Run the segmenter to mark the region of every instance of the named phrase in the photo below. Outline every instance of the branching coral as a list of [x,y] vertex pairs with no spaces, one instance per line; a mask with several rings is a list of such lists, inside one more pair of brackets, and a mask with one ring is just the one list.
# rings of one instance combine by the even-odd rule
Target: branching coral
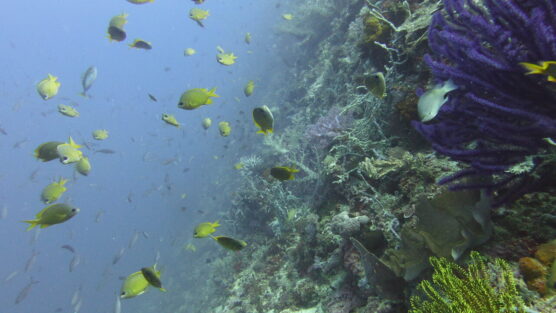
[[432,281],[422,281],[419,286],[420,291],[425,295],[424,299],[416,296],[411,298],[411,308],[410,313],[490,313],[511,312],[526,313],[523,301],[518,293],[511,269],[507,263],[500,259],[496,259],[493,265],[496,273],[490,273],[486,261],[476,252],[472,252],[470,265],[465,269],[443,258],[430,257],[430,262],[434,269]]
[[[441,183],[456,183],[451,188],[487,188],[492,192],[498,192],[499,196],[495,206],[514,199],[528,190],[532,180],[530,173],[514,173],[507,171],[513,166],[526,160],[527,156],[533,156],[532,172],[545,161],[544,156],[549,146],[545,138],[556,138],[556,91],[539,75],[524,76],[526,71],[518,64],[524,62],[536,63],[540,61],[556,59],[556,4],[553,0],[507,1],[483,0],[481,5],[471,0],[444,0],[445,9],[435,14],[429,33],[429,45],[433,53],[424,57],[437,81],[452,80],[458,87],[443,107],[434,124],[413,123],[418,131],[431,142],[435,150],[456,160],[469,164],[469,168],[442,180]],[[461,181],[467,177],[477,177],[485,180],[474,184]]]

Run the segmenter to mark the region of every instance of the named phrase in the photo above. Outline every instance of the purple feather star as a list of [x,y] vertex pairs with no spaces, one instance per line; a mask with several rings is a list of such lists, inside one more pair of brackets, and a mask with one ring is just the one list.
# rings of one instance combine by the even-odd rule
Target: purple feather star
[[[519,62],[538,63],[544,61],[556,61],[556,0],[483,0],[481,5],[471,0],[444,0],[444,9],[436,13],[429,29],[429,46],[432,53],[424,57],[437,81],[451,80],[459,87],[450,96],[432,123],[413,122],[413,126],[430,142],[436,151],[468,165],[467,169],[443,179],[438,183],[449,184],[451,189],[484,188],[495,195],[495,206],[514,200],[522,194],[531,190],[533,178],[525,173],[519,174],[507,172],[511,167],[533,157],[535,166],[542,162],[542,154],[550,147],[545,138],[556,139],[556,84],[546,81],[545,75],[525,75],[526,71]],[[469,183],[469,177],[478,182]]]

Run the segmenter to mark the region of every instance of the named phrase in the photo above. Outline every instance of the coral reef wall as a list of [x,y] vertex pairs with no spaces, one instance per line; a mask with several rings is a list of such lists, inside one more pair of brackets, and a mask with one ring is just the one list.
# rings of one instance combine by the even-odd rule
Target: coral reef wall
[[[352,312],[408,312],[411,308],[410,297],[418,295],[417,284],[431,275],[430,258],[442,258],[443,262],[467,263],[471,249],[509,262],[505,269],[516,273],[518,293],[531,312],[548,312],[549,300],[536,291],[529,291],[518,270],[519,258],[533,258],[537,246],[556,238],[556,193],[550,187],[494,209],[490,190],[478,189],[454,191],[436,183],[442,178],[466,170],[466,165],[436,153],[410,123],[417,118],[417,90],[430,88],[435,82],[423,57],[429,52],[428,30],[435,12],[443,10],[443,1],[415,0],[308,0],[281,2],[280,10],[291,13],[295,18],[276,24],[275,35],[283,67],[265,82],[273,87],[261,99],[271,107],[280,126],[273,136],[266,136],[259,151],[241,158],[242,167],[234,179],[234,199],[222,220],[229,233],[247,240],[248,246],[239,253],[198,253],[198,267],[187,272],[187,279],[200,282],[198,290],[183,295],[185,305],[176,312],[274,312],[278,313],[309,312],[347,313]],[[280,182],[268,176],[268,169],[278,164],[291,165],[300,170],[294,180]],[[550,258],[542,266],[542,282],[554,279],[547,270],[555,260]],[[525,272],[534,261],[523,259]],[[451,4],[463,1],[444,1]]]

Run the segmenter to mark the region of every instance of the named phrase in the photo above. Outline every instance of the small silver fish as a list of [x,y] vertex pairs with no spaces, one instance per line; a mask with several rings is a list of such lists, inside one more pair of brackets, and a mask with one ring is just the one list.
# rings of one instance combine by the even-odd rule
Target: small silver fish
[[28,140],[26,137],[25,139],[15,142],[12,147],[15,149],[20,148],[23,144],[27,142]]
[[121,303],[120,296],[116,296],[116,300],[114,309],[114,313],[121,313]]
[[159,251],[157,251],[154,262],[154,264],[158,264],[158,262],[160,259],[161,255]]
[[122,257],[124,255],[125,249],[123,246],[119,251],[114,257],[112,263],[114,265],[118,263],[118,262]]
[[77,303],[79,301],[82,287],[80,284],[79,288],[74,291],[71,301],[71,306],[74,307]]
[[35,228],[35,231],[32,238],[31,237],[30,243],[31,245],[35,244],[38,240],[39,236],[41,232],[41,228],[37,228],[39,227]]
[[72,259],[69,264],[69,272],[73,272],[80,263],[80,256],[76,254]]
[[72,246],[68,245],[64,245],[60,247],[64,249],[65,249],[73,253],[75,253],[75,249]]
[[79,312],[81,308],[83,303],[83,299],[81,298],[80,297],[78,301],[73,308],[74,309],[74,313],[78,313]]
[[37,253],[34,249],[31,256],[28,260],[25,267],[25,272],[29,272],[30,270],[36,262],[37,257],[39,253]]
[[81,84],[82,82],[83,92],[80,94],[85,97],[89,97],[86,93],[91,87],[95,80],[96,80],[98,72],[96,67],[94,66],[90,66],[82,76],[82,79]]
[[19,271],[15,271],[6,276],[5,280],[4,278],[4,283],[6,283],[10,281],[16,276],[19,274]]
[[95,150],[94,153],[112,154],[116,153],[116,151],[109,149],[101,149],[99,150]]
[[24,300],[28,295],[33,285],[39,283],[39,281],[35,281],[31,276],[31,279],[29,283],[21,290],[16,298],[15,303],[16,304],[18,304]]
[[29,180],[34,181],[38,173],[40,168],[35,169],[31,174],[30,173]]
[[139,234],[141,234],[137,231],[135,231],[129,243],[128,247],[129,249],[133,248],[133,247],[136,243],[139,238]]

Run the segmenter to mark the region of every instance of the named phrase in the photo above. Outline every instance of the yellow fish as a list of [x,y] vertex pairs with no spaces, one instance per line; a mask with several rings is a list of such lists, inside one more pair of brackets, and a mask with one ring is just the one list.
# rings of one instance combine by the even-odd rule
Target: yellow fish
[[556,61],[543,61],[538,64],[524,62],[518,63],[530,72],[524,73],[527,75],[538,74],[547,76],[547,80],[550,82],[556,83]]
[[64,164],[74,163],[79,161],[83,155],[81,151],[78,150],[81,146],[75,143],[71,137],[69,137],[69,142],[61,144],[56,147],[57,152],[61,162]]
[[222,48],[218,46],[217,49],[219,53],[216,56],[217,62],[224,65],[229,66],[235,63],[235,59],[237,59],[237,55],[236,57],[233,53],[225,53],[225,52]]
[[227,249],[234,251],[239,251],[243,249],[243,248],[247,246],[247,243],[244,241],[225,236],[211,236],[214,240],[218,242],[221,246]]
[[44,162],[50,161],[59,158],[58,152],[57,151],[57,147],[62,144],[64,144],[63,142],[53,141],[49,142],[47,142],[40,145],[34,150],[34,156],[38,159]]
[[110,20],[108,30],[108,38],[112,41],[116,41],[120,42],[126,39],[127,36],[125,31],[124,30],[124,26],[127,22],[127,20],[128,14],[124,13],[119,15],[115,16]]
[[44,79],[39,82],[36,87],[37,91],[43,100],[47,100],[50,99],[55,96],[58,92],[61,85],[61,83],[57,81],[57,77],[50,74],[48,74],[47,78]]
[[94,131],[93,131],[92,135],[95,140],[104,140],[108,138],[109,134],[109,132],[105,129],[99,129]]
[[79,117],[79,113],[74,107],[69,105],[59,104],[58,106],[58,110],[60,113],[69,117]]
[[254,90],[255,84],[254,86],[254,81],[250,80],[246,85],[244,89],[244,93],[246,97],[247,97],[251,96]]
[[33,220],[29,220],[23,221],[32,225],[27,228],[28,231],[38,225],[42,228],[57,224],[62,223],[68,220],[74,216],[79,212],[79,209],[64,203],[57,203],[49,206],[40,211]]
[[294,18],[293,14],[285,13],[287,14],[283,14],[282,17],[284,20],[288,20],[288,21],[293,19]]
[[189,13],[189,15],[190,19],[194,20],[199,26],[204,27],[204,26],[202,22],[204,20],[209,16],[209,12],[208,10],[204,10],[197,8],[192,8]]
[[180,124],[173,115],[164,113],[163,115],[162,113],[162,120],[168,124],[179,128],[180,126]]
[[274,119],[272,113],[268,107],[265,104],[264,106],[256,108],[253,110],[252,114],[255,125],[261,129],[256,133],[263,133],[265,136],[269,133],[273,133],[273,127]]
[[377,97],[381,99],[385,97],[386,95],[386,85],[384,76],[382,72],[379,72],[368,75],[366,75],[364,79],[365,85],[372,94]]
[[203,105],[211,104],[212,100],[211,98],[220,96],[215,93],[216,89],[217,88],[213,88],[209,90],[203,88],[194,88],[184,92],[181,96],[178,105],[179,108],[187,110],[192,110],[197,108]]
[[203,118],[202,125],[205,130],[209,128],[212,124],[212,120],[209,118],[205,118],[204,120]]
[[231,131],[231,127],[229,123],[224,121],[223,121],[219,123],[219,131],[221,136],[226,137],[230,135]]
[[42,192],[41,195],[41,199],[44,203],[49,204],[50,204],[58,200],[67,189],[64,185],[69,181],[66,179],[60,178],[58,182],[53,182],[45,187]]
[[244,164],[242,162],[238,162],[240,163],[236,163],[234,166],[234,169],[239,170],[243,168],[244,168]]
[[216,221],[212,223],[208,222],[206,222],[202,223],[196,226],[194,232],[194,237],[197,238],[203,238],[208,236],[216,231],[216,228],[220,226],[220,224]]
[[191,56],[195,54],[196,52],[196,50],[192,48],[186,48],[184,51],[184,56]]
[[83,156],[76,164],[75,167],[76,171],[85,176],[86,176],[90,173],[91,169],[92,168],[90,163],[88,157]]
[[151,2],[154,2],[154,0],[126,0],[129,2],[135,4],[143,4]]
[[251,42],[251,38],[252,38],[250,33],[248,31],[245,35],[245,38],[244,39],[247,44],[250,44]]
[[[150,284],[144,276],[142,271],[137,271],[129,275],[123,282],[120,294],[120,299],[127,299],[135,297],[142,294],[146,291]],[[156,263],[153,267],[156,278],[160,278],[161,273],[156,268]],[[163,288],[158,288],[162,291],[167,291]]]
[[293,174],[299,172],[299,170],[294,168],[283,166],[279,166],[281,167],[275,167],[271,168],[270,173],[271,176],[281,181],[290,180],[296,179],[295,178]]
[[152,45],[151,43],[141,39],[135,39],[132,43],[127,46],[130,46],[132,48],[142,49],[146,50],[150,50],[152,49]]

